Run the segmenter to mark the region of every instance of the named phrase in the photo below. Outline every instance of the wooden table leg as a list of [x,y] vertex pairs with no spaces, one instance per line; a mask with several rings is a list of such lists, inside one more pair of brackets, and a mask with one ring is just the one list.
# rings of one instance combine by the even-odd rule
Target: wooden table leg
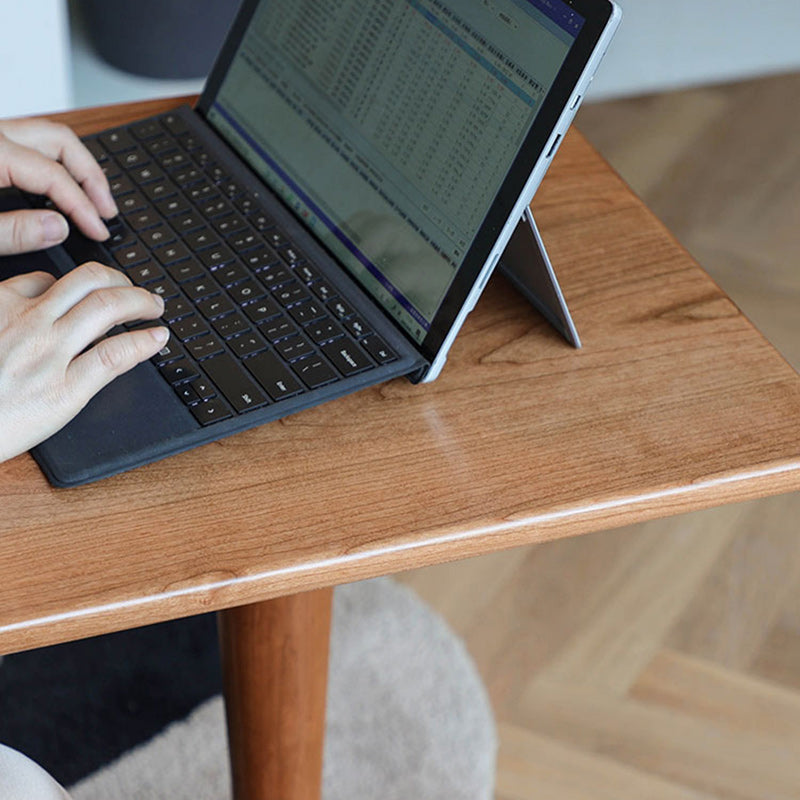
[[321,793],[323,747],[332,597],[331,588],[221,611],[218,615],[234,798],[240,800],[318,800]]

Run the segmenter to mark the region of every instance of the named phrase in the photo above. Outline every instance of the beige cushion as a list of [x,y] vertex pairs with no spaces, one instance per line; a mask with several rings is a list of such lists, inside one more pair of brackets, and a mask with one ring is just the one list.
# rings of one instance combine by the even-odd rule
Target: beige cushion
[[0,744],[0,799],[5,800],[69,800],[67,793],[48,773],[32,761],[20,753]]

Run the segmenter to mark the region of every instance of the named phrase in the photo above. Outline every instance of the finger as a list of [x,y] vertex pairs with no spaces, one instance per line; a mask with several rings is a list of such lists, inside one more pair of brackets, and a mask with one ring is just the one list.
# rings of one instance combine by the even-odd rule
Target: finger
[[23,210],[19,211],[0,213],[0,256],[5,255],[25,253],[54,246],[64,241],[69,233],[69,227],[65,217],[54,211]]
[[117,215],[118,211],[104,174],[92,155],[73,131],[67,126],[45,120],[8,120],[0,123],[0,132],[18,144],[35,149],[52,159],[62,162],[67,169],[93,202],[102,216],[109,218]]
[[11,277],[0,283],[2,287],[11,290],[21,297],[32,299],[41,295],[51,287],[55,282],[55,277],[47,272],[33,272]]
[[157,327],[123,333],[103,340],[86,352],[74,359],[68,368],[66,377],[69,389],[75,396],[83,398],[82,405],[112,380],[153,356],[164,347],[170,334],[166,328]]
[[94,290],[64,315],[55,323],[54,328],[59,338],[70,353],[78,353],[107,333],[110,329],[127,322],[155,319],[163,313],[163,299],[139,287],[114,287]]
[[91,238],[100,241],[107,239],[109,234],[94,204],[65,167],[33,149],[19,145],[3,135],[0,139],[0,185],[14,186],[36,194],[46,195],[51,198],[58,207],[72,219],[81,231]]
[[122,272],[95,262],[88,262],[77,267],[58,280],[40,301],[39,311],[46,316],[51,324],[63,316],[92,292],[101,289],[117,287],[131,287],[131,282]]
[[37,149],[44,154],[61,162],[88,196],[103,217],[110,218],[117,216],[119,212],[110,190],[107,180],[101,168],[89,151],[71,129],[63,125],[52,123],[43,123],[37,131],[41,131]]

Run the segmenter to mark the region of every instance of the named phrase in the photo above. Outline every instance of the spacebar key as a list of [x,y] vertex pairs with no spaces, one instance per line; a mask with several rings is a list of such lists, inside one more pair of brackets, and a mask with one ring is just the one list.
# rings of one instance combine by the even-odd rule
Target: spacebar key
[[298,393],[302,390],[302,386],[289,370],[277,357],[272,351],[260,353],[249,358],[245,362],[248,368],[272,399],[277,401]]
[[268,401],[257,385],[242,369],[237,362],[228,356],[224,355],[205,360],[201,363],[203,369],[211,380],[230,403],[237,413],[242,413],[265,405]]

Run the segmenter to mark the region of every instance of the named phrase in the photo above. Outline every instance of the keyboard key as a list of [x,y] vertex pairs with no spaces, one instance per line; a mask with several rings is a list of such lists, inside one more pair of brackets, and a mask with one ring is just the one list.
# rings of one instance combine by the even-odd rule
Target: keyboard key
[[251,331],[232,339],[227,342],[232,351],[238,358],[243,359],[249,356],[266,349],[267,345],[264,339],[256,332]]
[[224,265],[214,271],[215,278],[224,286],[229,287],[249,277],[248,271],[240,264],[236,262],[232,262]]
[[232,415],[222,401],[218,398],[214,398],[204,402],[190,406],[190,410],[200,424],[206,426],[231,417]]
[[305,286],[297,281],[293,280],[283,285],[275,291],[274,296],[283,307],[287,308],[293,306],[298,303],[309,300],[310,296]]
[[208,268],[214,268],[233,260],[236,256],[227,246],[220,244],[200,254],[200,259]]
[[180,358],[185,358],[185,352],[176,338],[171,335],[168,340],[167,344],[150,360],[158,366],[160,366]]
[[[301,262],[306,260],[304,254],[297,248],[293,246],[288,246],[280,250],[280,255],[283,260],[291,266],[298,264]],[[310,277],[302,278],[305,280],[310,281],[317,277],[317,274],[310,269]]]
[[197,393],[201,400],[206,400],[210,399],[216,395],[216,388],[205,378],[201,376],[193,381],[191,384],[195,391]]
[[188,211],[179,214],[170,219],[170,223],[179,233],[184,234],[205,226],[205,220],[198,214],[193,211]]
[[99,140],[105,149],[112,154],[116,154],[135,147],[137,143],[125,129],[109,131],[99,136]]
[[275,221],[268,215],[262,212],[258,212],[250,215],[248,218],[250,222],[258,231],[263,232],[275,227]]
[[174,320],[186,316],[194,310],[194,307],[183,297],[179,295],[165,300],[165,308],[163,318],[169,321]]
[[223,317],[219,317],[212,320],[212,324],[219,335],[226,339],[248,331],[251,328],[248,322],[240,313],[234,313]]
[[280,313],[279,307],[268,297],[264,297],[253,303],[251,303],[243,307],[243,311],[253,323],[257,324],[273,317]]
[[236,214],[232,214],[224,217],[215,219],[213,222],[214,227],[222,236],[227,237],[246,229],[247,225],[242,217]]
[[108,181],[119,177],[122,173],[121,168],[114,161],[107,159],[101,166],[103,173]]
[[307,334],[318,344],[330,341],[343,335],[344,331],[337,323],[329,319],[325,319],[318,322],[314,322],[305,329]]
[[174,136],[180,136],[189,133],[189,130],[185,122],[178,114],[170,112],[160,117],[161,122]]
[[325,281],[320,281],[312,284],[310,287],[315,295],[322,301],[326,303],[337,296],[338,292]]
[[199,204],[200,210],[203,215],[210,220],[212,220],[230,215],[233,210],[227,200],[223,198],[215,198]]
[[187,296],[194,301],[198,301],[212,296],[216,294],[220,291],[220,287],[214,279],[207,275],[193,281],[188,281],[182,284],[182,287]]
[[174,196],[159,199],[154,202],[155,206],[164,216],[169,217],[185,214],[192,211],[190,204],[182,196]]
[[322,306],[312,301],[308,301],[292,306],[289,310],[289,312],[296,322],[302,325],[307,325],[315,320],[325,318],[326,314]]
[[138,286],[143,286],[166,277],[163,271],[153,260],[149,260],[144,263],[137,265],[129,269],[127,273],[132,282]]
[[361,318],[354,316],[344,321],[344,326],[347,331],[357,339],[367,335],[372,332],[371,330]]
[[113,196],[118,198],[129,192],[135,191],[136,187],[134,183],[125,175],[121,175],[118,177],[109,179],[109,187]]
[[327,306],[336,317],[341,320],[345,319],[355,314],[354,309],[347,303],[343,300],[337,299],[328,303]]
[[241,367],[236,360],[226,355],[213,357],[203,362],[203,367],[209,378],[216,386],[238,413],[243,413],[267,404],[267,399],[255,382]]
[[270,342],[274,343],[298,331],[297,326],[282,314],[279,318],[263,323],[259,326],[259,330]]
[[204,173],[195,166],[190,166],[186,168],[172,173],[172,177],[175,183],[180,187],[184,189],[197,183],[204,180]]
[[[294,272],[297,277],[305,283],[309,284],[316,280],[320,277],[316,270],[308,264],[303,263],[294,265]],[[282,256],[286,253],[287,249],[280,252]],[[289,248],[289,252],[293,248]]]
[[179,296],[180,292],[175,284],[168,278],[164,278],[148,286],[148,290],[163,297],[165,299],[172,297]]
[[219,187],[225,196],[231,199],[238,197],[243,191],[240,185],[234,181],[228,179],[219,183]]
[[197,309],[208,319],[212,319],[234,311],[235,307],[229,298],[225,295],[220,294],[201,301],[197,303]]
[[363,347],[378,364],[385,364],[397,360],[397,356],[378,336],[373,334],[365,338],[360,342]]
[[206,180],[203,180],[202,182],[191,187],[187,192],[189,198],[196,203],[198,203],[212,197],[218,196],[218,192],[217,188]]
[[242,195],[234,201],[234,204],[243,214],[248,215],[256,213],[261,210],[260,209],[256,200],[251,195]]
[[184,383],[175,387],[175,390],[181,400],[188,406],[190,406],[201,401],[201,399],[191,383]]
[[294,375],[284,363],[272,352],[265,351],[254,355],[247,359],[243,363],[256,379],[260,385],[273,400],[277,401],[289,397],[302,391],[302,386]]
[[264,297],[266,293],[264,288],[254,280],[249,278],[229,288],[228,292],[234,302],[240,305],[254,301]]
[[134,125],[132,125],[130,130],[135,137],[140,140],[146,140],[158,137],[164,132],[156,120],[148,120]]
[[119,209],[122,214],[130,214],[147,208],[149,204],[143,195],[136,191],[134,191],[117,198],[117,204]]
[[206,226],[204,226],[184,236],[184,240],[192,251],[198,251],[219,244],[219,238],[216,233]]
[[151,209],[146,209],[126,216],[126,220],[133,230],[140,231],[161,223],[163,219]]
[[224,347],[219,339],[211,333],[197,338],[189,340],[185,344],[186,351],[195,359],[199,361],[219,354],[224,353]]
[[180,283],[206,276],[206,271],[195,259],[190,258],[171,265],[167,267],[167,271],[174,280]]
[[292,361],[302,357],[307,356],[313,353],[314,349],[305,337],[296,334],[280,341],[275,347],[276,351],[287,361]]
[[338,379],[338,376],[328,362],[318,354],[295,362],[291,365],[293,370],[302,380],[309,389],[313,389]]
[[133,247],[138,244],[138,240],[126,226],[122,225],[110,232],[111,236],[105,243],[106,247],[111,251],[115,251],[120,249]]
[[140,233],[141,240],[150,248],[155,248],[174,241],[176,237],[172,229],[163,223],[159,224]]
[[258,273],[258,278],[266,287],[271,289],[279,286],[292,279],[292,274],[287,267],[281,265],[277,265],[263,270]]
[[187,131],[187,132],[179,135],[179,141],[184,149],[190,152],[198,149],[202,146],[199,141],[194,135]]
[[182,341],[186,341],[190,339],[210,332],[207,323],[203,318],[196,314],[192,314],[180,320],[174,322],[170,324],[170,328],[177,338]]
[[[232,249],[241,254],[257,248],[265,248],[260,236],[252,230],[246,229],[228,237],[228,243]],[[222,222],[229,220],[236,220],[237,216],[223,218]]]
[[279,261],[275,253],[269,248],[265,246],[251,252],[245,253],[242,257],[246,264],[254,271],[259,271],[270,266],[279,264]]
[[105,164],[109,159],[108,154],[99,141],[93,137],[89,139],[84,139],[83,142],[92,155],[99,164]]
[[178,241],[164,246],[154,250],[153,253],[162,264],[166,266],[187,258],[191,255],[185,245]]
[[160,366],[159,370],[164,377],[170,384],[175,385],[179,383],[197,378],[199,374],[194,366],[189,360],[184,358]]
[[153,155],[158,156],[177,150],[178,146],[172,138],[165,136],[160,136],[160,137],[144,142],[145,146]]
[[115,251],[114,258],[120,266],[126,269],[139,263],[150,261],[149,253],[142,245],[137,243],[136,245],[121,248]]
[[158,168],[151,164],[146,164],[133,171],[130,173],[134,181],[141,185],[151,183],[155,181],[161,181],[165,179],[164,173]]
[[214,184],[218,184],[229,178],[223,167],[216,163],[206,165],[206,172]]
[[276,249],[289,245],[289,242],[285,235],[279,230],[270,230],[265,233],[266,238]]
[[175,151],[158,155],[162,167],[169,172],[174,172],[185,168],[191,165],[191,160],[186,154],[179,151]]
[[141,147],[137,146],[117,156],[117,159],[121,166],[130,172],[136,167],[141,166],[149,162],[150,158]]
[[348,376],[356,374],[370,368],[372,364],[366,355],[357,344],[345,338],[323,345],[321,349],[326,356],[343,375]]
[[165,179],[154,182],[145,184],[141,187],[143,192],[151,202],[171,197],[177,196],[177,188],[173,183]]

